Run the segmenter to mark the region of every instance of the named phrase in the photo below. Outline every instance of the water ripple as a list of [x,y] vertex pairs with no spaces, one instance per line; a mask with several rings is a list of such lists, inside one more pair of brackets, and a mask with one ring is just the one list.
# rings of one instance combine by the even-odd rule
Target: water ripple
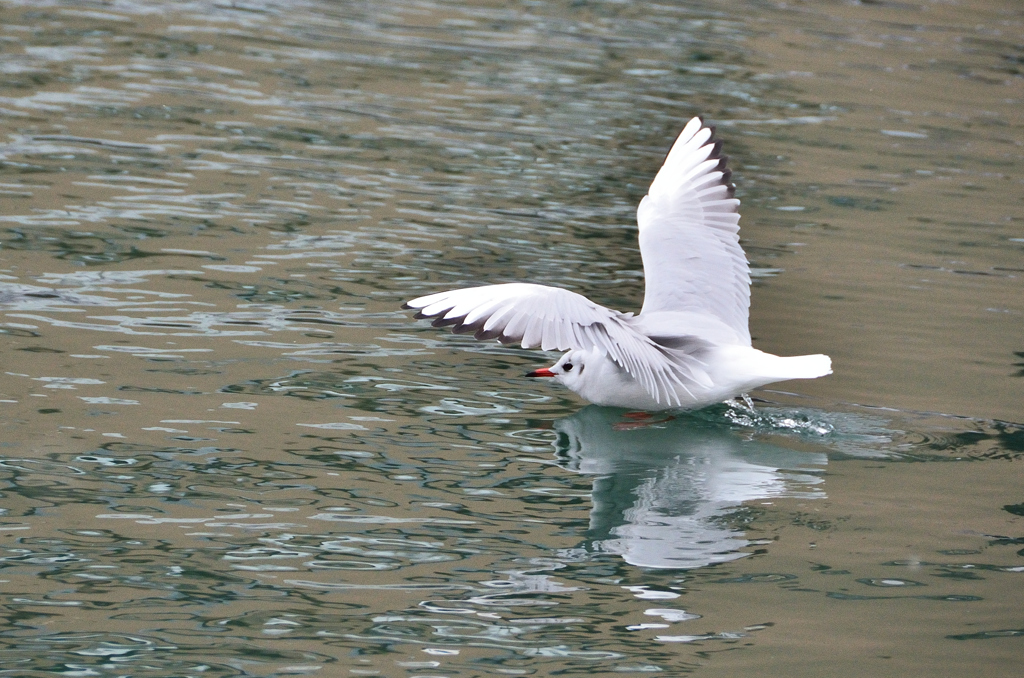
[[[773,673],[782,629],[806,629],[796,659],[856,675],[891,619],[914,619],[902,658],[933,674],[958,665],[1017,666],[996,644],[1014,643],[1020,572],[1019,485],[1006,461],[1019,459],[1020,247],[1016,173],[1021,48],[1018,16],[983,6],[855,4],[718,7],[713,4],[405,2],[3,0],[5,53],[0,63],[0,338],[6,360],[0,387],[0,514],[4,669],[26,675],[436,675],[688,674],[729,662],[733,673]],[[681,121],[702,113],[726,130],[756,285],[752,315],[759,346],[792,353],[828,349],[837,373],[796,394],[762,390],[753,409],[735,404],[638,425],[618,411],[587,410],[566,390],[525,383],[521,375],[551,356],[440,334],[399,310],[403,300],[438,289],[523,279],[563,286],[625,311],[640,308],[644,282],[634,227],[636,205]]]

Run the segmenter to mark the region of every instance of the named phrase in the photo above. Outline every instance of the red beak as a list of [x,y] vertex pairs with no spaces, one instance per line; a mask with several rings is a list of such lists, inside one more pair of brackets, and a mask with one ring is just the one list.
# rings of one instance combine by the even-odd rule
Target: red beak
[[553,377],[556,375],[550,369],[542,368],[526,374],[525,376],[533,378],[540,377]]

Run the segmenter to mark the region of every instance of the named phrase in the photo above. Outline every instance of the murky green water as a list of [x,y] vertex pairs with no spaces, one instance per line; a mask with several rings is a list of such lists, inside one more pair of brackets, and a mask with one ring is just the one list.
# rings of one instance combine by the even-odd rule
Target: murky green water
[[[1017,676],[1024,651],[1024,379],[1024,185],[1024,8],[1011,0],[880,2],[399,2],[63,2],[0,0],[0,421],[1,673],[20,676],[489,676],[514,675]],[[784,354],[828,352],[833,376],[757,392],[757,413],[726,405],[645,425],[520,376],[551,356],[446,335],[398,309],[403,300],[430,290],[522,279],[567,286],[619,310],[638,310],[643,293],[633,211],[682,122],[697,113],[719,124],[743,204],[742,236],[756,276],[751,322],[756,347]]]

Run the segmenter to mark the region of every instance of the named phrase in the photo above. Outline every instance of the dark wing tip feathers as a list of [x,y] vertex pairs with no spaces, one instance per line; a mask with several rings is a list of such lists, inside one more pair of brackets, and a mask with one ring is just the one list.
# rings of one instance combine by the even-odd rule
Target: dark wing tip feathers
[[[431,323],[432,326],[438,328],[450,326],[460,326],[462,321],[466,316],[447,319],[442,316],[435,318]],[[458,328],[452,330],[457,333]]]
[[720,159],[719,165],[716,169],[722,173],[720,180],[721,185],[724,185],[727,189],[727,194],[728,198],[735,198],[736,185],[731,182],[732,170],[727,167],[728,156],[724,155]]
[[[715,126],[708,126],[712,133],[708,143],[713,144],[712,150],[708,157],[709,160],[719,160],[714,170],[722,173],[720,183],[727,188],[727,194],[729,198],[734,198],[736,189],[735,184],[731,183],[732,170],[727,167],[729,156],[722,153],[723,141],[719,139],[715,139],[716,130]],[[703,126],[703,118],[701,120]]]
[[722,154],[716,157],[713,154],[710,159],[716,159],[719,161],[714,170],[722,173],[720,180],[721,185],[727,186],[728,191],[728,198],[734,197],[735,191],[735,185],[731,182],[732,170],[726,166],[730,156]]
[[[705,146],[711,143],[712,149],[707,160],[719,160],[719,162],[713,171],[722,171],[721,184],[727,187],[729,198],[734,197],[735,191],[735,185],[731,184],[730,181],[732,171],[726,167],[730,156],[722,154],[723,141],[715,138],[716,128],[714,125],[706,125],[704,116],[696,116],[700,122],[702,127],[709,129],[711,132],[711,136]],[[663,165],[683,130],[679,131],[662,160]]]
[[474,338],[478,340],[489,340],[498,338],[501,336],[503,329],[493,328],[489,330],[483,330],[482,328],[475,331]]
[[[714,145],[712,151],[708,159],[716,159],[720,157],[720,153],[722,146],[722,141],[715,139],[716,127],[712,125],[706,125],[704,116],[697,115],[697,118],[700,122],[702,128],[710,129],[711,135],[708,141],[705,145],[710,144]],[[669,154],[683,132],[686,126],[682,128],[673,139],[673,142],[669,145],[664,158],[662,160],[662,166]]]
[[[517,340],[503,336],[503,327],[499,327],[488,330],[483,330],[487,318],[483,318],[476,322],[467,324],[463,322],[466,317],[465,315],[452,318],[444,318],[445,309],[438,313],[427,315],[420,311],[415,314],[416,319],[433,319],[431,325],[437,328],[450,327],[453,334],[459,335],[472,333],[476,339],[481,340],[497,339],[503,343],[509,343]],[[410,308],[407,303],[402,308]]]
[[451,330],[455,334],[466,334],[473,333],[475,337],[482,329],[486,322],[487,318],[483,318],[473,323],[465,324],[461,322],[465,318],[461,318],[456,326]]

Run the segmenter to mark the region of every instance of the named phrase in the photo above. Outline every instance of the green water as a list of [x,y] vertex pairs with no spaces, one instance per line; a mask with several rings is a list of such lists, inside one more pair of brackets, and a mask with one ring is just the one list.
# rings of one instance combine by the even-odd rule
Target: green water
[[[61,2],[0,0],[0,547],[1,673],[20,676],[501,676],[506,675],[1017,676],[1024,645],[1024,476],[1021,165],[1024,124],[1024,11],[1014,2],[435,2]],[[633,213],[679,127],[696,113],[717,124],[742,202],[741,236],[755,275],[750,323],[756,347],[780,354],[829,353],[835,374],[755,392],[756,412],[725,406],[638,424],[618,411],[587,407],[569,392],[521,377],[555,356],[449,335],[399,309],[412,296],[456,286],[524,280],[568,287],[614,309],[638,311],[644,290]]]

